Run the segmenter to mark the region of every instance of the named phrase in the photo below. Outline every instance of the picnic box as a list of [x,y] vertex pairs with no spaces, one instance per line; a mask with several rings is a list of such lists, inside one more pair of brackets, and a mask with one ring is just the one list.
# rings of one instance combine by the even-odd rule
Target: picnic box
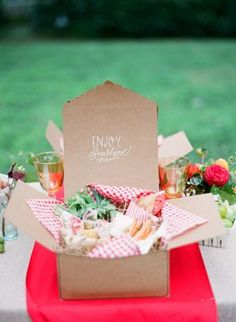
[[[155,103],[141,96],[110,82],[106,83],[65,104],[64,109],[64,124],[63,139],[61,132],[51,123],[46,134],[55,150],[61,150],[64,145],[64,160],[65,178],[64,185],[66,197],[70,196],[86,184],[97,183],[124,186],[132,186],[158,191],[157,126],[157,107]],[[173,200],[170,203],[207,219],[207,223],[170,240],[167,250],[161,250],[144,255],[112,259],[91,258],[84,256],[77,256],[58,252],[56,242],[52,236],[40,223],[34,216],[25,201],[34,198],[47,198],[45,195],[22,182],[18,182],[5,213],[6,218],[13,223],[20,229],[50,250],[56,252],[58,261],[58,282],[61,299],[109,298],[124,297],[165,296],[169,294],[169,250],[207,238],[222,234],[224,230],[223,225],[218,216],[217,207],[211,194]],[[180,157],[179,151],[188,151],[191,147],[187,144],[182,132],[169,138],[159,149],[159,153],[167,157],[171,156]],[[176,145],[176,136],[180,139],[179,150]],[[180,145],[184,140],[185,146]]]

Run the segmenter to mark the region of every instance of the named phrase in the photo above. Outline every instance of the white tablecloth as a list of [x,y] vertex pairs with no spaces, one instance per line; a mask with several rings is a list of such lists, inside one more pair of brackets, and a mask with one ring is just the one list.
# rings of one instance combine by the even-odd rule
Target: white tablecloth
[[[30,320],[27,314],[25,295],[25,276],[33,245],[31,238],[21,233],[20,232],[18,240],[9,242],[6,245],[6,251],[4,254],[0,254],[0,322],[10,322],[14,321],[21,322],[26,322]],[[206,247],[201,247],[201,251],[215,297],[217,304],[219,320],[221,322],[236,322],[236,236],[234,236],[230,248],[226,249],[221,249]]]
[[33,245],[33,242],[31,238],[23,234],[19,234],[19,238],[15,241],[10,241],[6,243],[6,251],[4,254],[0,254],[0,322],[10,322],[15,321],[20,322],[24,322],[31,321],[27,313],[25,293],[25,278],[28,265]]
[[226,249],[221,249],[201,246],[201,252],[210,281],[217,304],[219,321],[222,322],[236,322],[236,235],[234,235],[230,245],[230,248]]

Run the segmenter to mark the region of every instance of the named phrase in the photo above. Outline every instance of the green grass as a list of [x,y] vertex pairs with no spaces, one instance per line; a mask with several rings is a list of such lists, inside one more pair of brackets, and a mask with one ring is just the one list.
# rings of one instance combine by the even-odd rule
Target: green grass
[[48,120],[52,119],[60,126],[62,125],[61,110],[64,102],[109,79],[133,90],[147,97],[155,100],[159,106],[159,133],[166,135],[173,133],[179,130],[184,130],[194,146],[200,146],[204,144],[208,147],[210,156],[215,157],[219,156],[226,157],[236,151],[235,123],[236,117],[236,41],[156,41],[128,41],[54,42],[40,41],[17,43],[4,41],[0,43],[0,172],[5,172],[9,165],[9,154],[17,154],[19,150],[36,152],[50,149],[44,137],[44,133]]

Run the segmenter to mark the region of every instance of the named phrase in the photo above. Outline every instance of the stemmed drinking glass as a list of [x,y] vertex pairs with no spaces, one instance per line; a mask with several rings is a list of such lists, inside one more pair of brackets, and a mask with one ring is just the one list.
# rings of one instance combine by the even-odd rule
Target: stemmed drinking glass
[[53,198],[55,197],[55,193],[60,189],[63,183],[64,173],[63,155],[59,153],[55,152],[45,152],[35,155],[34,160],[34,164],[37,171],[40,184],[43,189],[47,191],[48,195]]
[[170,159],[164,159],[160,162],[159,169],[160,188],[165,191],[166,197],[169,198],[178,198],[183,196],[184,191],[186,187],[187,177],[187,169],[189,164],[189,160],[185,157],[182,157],[178,159],[177,160],[169,158]]

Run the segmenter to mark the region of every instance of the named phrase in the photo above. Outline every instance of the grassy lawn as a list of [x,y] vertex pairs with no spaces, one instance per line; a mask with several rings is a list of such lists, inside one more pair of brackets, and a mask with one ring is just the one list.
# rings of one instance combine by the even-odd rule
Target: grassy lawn
[[48,41],[18,43],[2,41],[0,45],[0,172],[6,171],[9,165],[9,154],[17,154],[19,150],[36,152],[50,149],[44,137],[45,128],[49,119],[53,119],[61,127],[61,109],[65,101],[78,95],[100,83],[109,79],[155,100],[159,106],[159,133],[166,135],[173,133],[179,130],[185,130],[194,146],[200,146],[204,144],[208,147],[210,156],[214,157],[219,156],[226,157],[236,151],[236,138],[235,134],[236,122],[236,41],[155,41],[142,41],[74,42],[46,42]]

